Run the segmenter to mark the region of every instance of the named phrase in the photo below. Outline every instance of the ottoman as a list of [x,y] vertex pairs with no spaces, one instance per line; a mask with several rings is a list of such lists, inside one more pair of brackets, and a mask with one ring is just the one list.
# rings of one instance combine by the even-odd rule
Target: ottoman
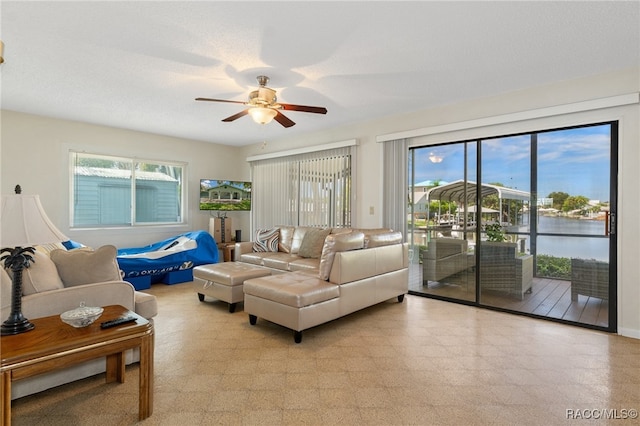
[[209,296],[223,301],[229,303],[229,312],[234,313],[237,302],[242,302],[244,298],[243,285],[244,281],[251,278],[256,278],[271,275],[271,270],[254,265],[252,265],[236,262],[226,262],[221,263],[201,265],[193,268],[194,286],[200,301],[204,301],[204,296]]

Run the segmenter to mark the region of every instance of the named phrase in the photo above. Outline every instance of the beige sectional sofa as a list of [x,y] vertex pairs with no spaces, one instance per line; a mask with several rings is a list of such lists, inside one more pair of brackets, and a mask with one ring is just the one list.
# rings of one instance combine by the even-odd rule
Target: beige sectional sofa
[[[388,229],[322,229],[307,227],[280,227],[275,230],[269,230],[271,235],[263,241],[245,242],[236,244],[234,260],[262,268],[268,268],[272,271],[271,275],[246,280],[243,285],[244,299],[244,310],[249,314],[250,324],[255,325],[259,317],[294,330],[295,343],[300,343],[303,330],[316,326],[392,298],[397,298],[400,303],[408,291],[408,244],[402,242],[402,234]],[[254,251],[263,247],[268,247],[267,251]]]
[[[132,284],[120,280],[120,272],[116,259],[116,248],[112,246],[103,246],[96,250],[79,249],[68,251],[62,245],[58,247],[36,247],[33,264],[23,271],[23,284],[22,313],[26,318],[31,319],[60,314],[68,310],[76,308],[83,302],[88,306],[120,305],[148,319],[157,315],[157,302],[155,296],[136,291]],[[12,386],[12,399],[28,395],[67,383],[104,372],[106,365],[104,359],[97,359],[59,370],[15,382]],[[12,285],[10,276],[4,268],[0,268],[1,282],[0,305],[1,321],[6,320],[10,314]],[[139,361],[139,352],[130,350],[126,355],[126,363],[130,364]],[[71,327],[61,322],[61,327]]]

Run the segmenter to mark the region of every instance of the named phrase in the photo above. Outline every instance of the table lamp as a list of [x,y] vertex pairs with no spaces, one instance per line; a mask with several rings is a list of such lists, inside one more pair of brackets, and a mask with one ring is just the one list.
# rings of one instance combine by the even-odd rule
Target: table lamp
[[47,216],[42,206],[38,195],[21,195],[21,188],[17,184],[14,195],[2,195],[0,214],[1,230],[0,239],[1,254],[0,258],[4,267],[12,270],[12,290],[11,311],[9,317],[1,326],[1,335],[11,335],[25,332],[34,328],[33,324],[23,316],[21,309],[22,295],[22,274],[24,269],[29,267],[34,260],[32,255],[36,251],[32,245],[67,241],[70,239],[56,228]]

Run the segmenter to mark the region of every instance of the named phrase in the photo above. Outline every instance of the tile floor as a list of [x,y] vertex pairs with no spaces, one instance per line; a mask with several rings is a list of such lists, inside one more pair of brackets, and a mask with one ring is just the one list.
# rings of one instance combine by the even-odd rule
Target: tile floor
[[160,314],[156,317],[155,380],[154,412],[150,419],[137,423],[137,365],[127,367],[126,384],[104,384],[102,374],[13,402],[13,425],[51,425],[235,425],[483,425],[638,424],[638,419],[587,421],[568,420],[568,409],[576,416],[592,416],[592,410],[612,409],[607,414],[624,418],[640,408],[640,340],[409,295],[401,305],[393,300],[304,332],[302,344],[294,344],[291,331],[259,319],[256,326],[250,326],[241,305],[230,315],[225,304],[210,299],[200,303],[189,282],[170,286],[156,284],[148,291],[158,296]]

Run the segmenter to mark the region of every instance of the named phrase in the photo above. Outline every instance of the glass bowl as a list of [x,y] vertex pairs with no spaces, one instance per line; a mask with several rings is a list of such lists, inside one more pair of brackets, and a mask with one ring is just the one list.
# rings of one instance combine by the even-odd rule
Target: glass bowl
[[81,303],[80,307],[63,313],[60,316],[62,321],[76,328],[86,327],[94,322],[100,317],[103,312],[103,307],[88,307]]

